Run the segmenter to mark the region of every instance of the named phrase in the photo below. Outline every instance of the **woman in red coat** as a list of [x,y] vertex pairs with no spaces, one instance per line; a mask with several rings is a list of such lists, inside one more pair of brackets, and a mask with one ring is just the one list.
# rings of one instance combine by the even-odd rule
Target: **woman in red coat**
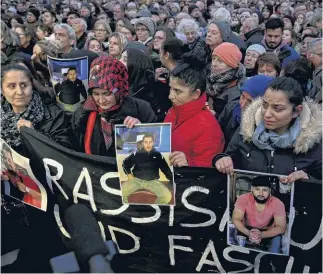
[[201,72],[193,68],[188,64],[180,64],[171,72],[170,81],[170,91],[169,98],[172,102],[173,106],[169,111],[165,118],[164,122],[172,122],[172,152],[170,156],[170,162],[175,166],[180,167],[184,166],[207,167],[212,167],[212,158],[217,154],[223,151],[224,145],[224,137],[220,127],[216,119],[205,105],[207,100],[205,92],[206,81]]

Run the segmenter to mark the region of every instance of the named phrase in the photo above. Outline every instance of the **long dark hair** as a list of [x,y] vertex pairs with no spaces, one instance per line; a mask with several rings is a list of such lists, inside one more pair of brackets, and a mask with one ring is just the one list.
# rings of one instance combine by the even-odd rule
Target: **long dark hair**
[[129,94],[134,95],[140,89],[147,85],[149,82],[154,80],[154,71],[153,64],[149,56],[140,50],[132,48],[127,48],[127,64],[129,80]]

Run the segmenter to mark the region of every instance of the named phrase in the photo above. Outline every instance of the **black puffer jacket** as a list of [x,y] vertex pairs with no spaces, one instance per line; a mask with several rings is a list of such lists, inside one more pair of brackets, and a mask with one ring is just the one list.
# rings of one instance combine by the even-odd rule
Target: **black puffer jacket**
[[259,172],[263,172],[284,175],[288,175],[297,170],[302,170],[312,177],[320,182],[322,178],[322,111],[320,106],[312,101],[305,101],[303,104],[303,110],[300,116],[301,131],[297,138],[293,147],[285,149],[277,149],[274,151],[266,150],[262,150],[253,144],[252,139],[256,126],[261,120],[261,113],[260,109],[262,105],[262,98],[253,101],[244,112],[240,127],[234,135],[225,152],[216,156],[213,160],[213,166],[220,157],[229,156],[232,158],[235,169],[240,169]]
[[[130,97],[126,97],[123,103],[120,108],[116,111],[108,114],[103,117],[109,122],[115,124],[122,124],[127,116],[130,116],[138,119],[142,123],[154,123],[157,119],[153,111],[148,103],[142,100]],[[72,136],[74,148],[77,151],[84,152],[84,141],[89,114],[92,112],[86,111],[81,107],[74,112],[71,122],[72,129],[73,133]],[[106,148],[103,135],[101,131],[101,123],[98,115],[94,128],[93,133],[93,137],[91,141],[91,150],[93,154],[105,156],[115,157],[115,139],[108,150]]]

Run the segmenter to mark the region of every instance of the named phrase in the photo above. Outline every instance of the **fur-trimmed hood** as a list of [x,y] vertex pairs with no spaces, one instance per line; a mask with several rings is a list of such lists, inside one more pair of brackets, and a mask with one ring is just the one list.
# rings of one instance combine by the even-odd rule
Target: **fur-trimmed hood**
[[[301,129],[300,133],[296,139],[294,146],[294,152],[297,154],[301,153],[305,153],[315,146],[314,145],[322,141],[322,109],[320,105],[312,100],[307,98],[303,103],[303,110],[300,115],[300,121]],[[253,101],[247,108],[244,112],[242,117],[240,134],[243,136],[243,142],[251,142],[256,127],[262,119],[261,112],[261,108],[263,100],[262,98],[258,98]]]

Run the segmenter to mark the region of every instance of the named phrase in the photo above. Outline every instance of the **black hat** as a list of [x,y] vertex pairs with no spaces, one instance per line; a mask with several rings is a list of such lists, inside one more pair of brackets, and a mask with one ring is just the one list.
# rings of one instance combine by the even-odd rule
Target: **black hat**
[[31,8],[27,10],[27,14],[28,12],[33,14],[35,16],[36,20],[38,20],[40,16],[40,13],[38,9],[35,8]]
[[70,15],[74,14],[79,18],[80,18],[80,14],[76,11],[75,10],[71,10],[67,13],[67,17]]
[[198,6],[196,5],[190,5],[188,9],[188,14],[190,15],[194,9],[198,9]]
[[271,184],[276,181],[277,181],[278,177],[276,176],[270,176],[262,175],[260,176],[254,177],[252,180],[252,186],[255,187],[261,186],[263,187],[267,187],[271,188]]

